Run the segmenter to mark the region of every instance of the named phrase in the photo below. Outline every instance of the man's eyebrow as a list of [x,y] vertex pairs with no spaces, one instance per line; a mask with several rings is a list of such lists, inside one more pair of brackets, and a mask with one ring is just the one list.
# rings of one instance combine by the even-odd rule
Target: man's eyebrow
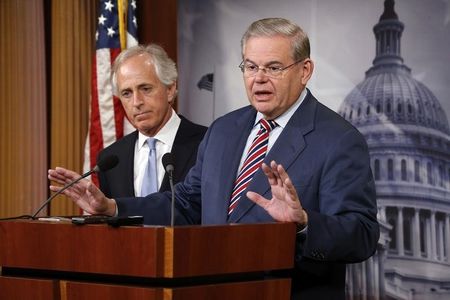
[[137,86],[138,88],[147,87],[152,87],[154,86],[150,83],[142,83]]
[[[266,66],[272,65],[275,64],[282,64],[282,62],[275,60],[271,60],[273,61],[270,61],[264,64]],[[256,63],[249,59],[245,59],[244,62],[248,62],[253,64],[256,65],[257,65]]]
[[120,89],[119,92],[122,93],[122,92],[131,90],[131,89],[127,87],[127,88]]

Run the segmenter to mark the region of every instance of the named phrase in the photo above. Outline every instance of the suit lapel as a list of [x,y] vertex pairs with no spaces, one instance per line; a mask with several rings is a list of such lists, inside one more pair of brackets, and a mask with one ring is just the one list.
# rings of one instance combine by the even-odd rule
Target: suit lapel
[[217,209],[216,214],[220,219],[216,221],[226,224],[228,215],[227,214],[229,203],[236,178],[242,153],[244,150],[247,139],[253,127],[256,115],[256,111],[252,108],[245,110],[245,112],[236,121],[225,129],[222,137],[221,146],[217,155],[217,159],[221,160],[216,164],[221,167],[218,175],[222,183],[218,191],[214,196],[217,202],[213,209]]
[[[304,101],[293,115],[265,158],[264,162],[268,164],[273,160],[282,165],[289,174],[290,167],[298,158],[306,146],[305,140],[304,136],[314,129],[314,124],[315,112],[317,104],[317,100],[311,96],[309,91]],[[269,199],[271,198],[270,186],[266,177],[260,168],[255,174],[247,190],[255,192]],[[246,197],[244,193],[237,206],[229,218],[229,223],[235,223],[239,221],[255,204]]]
[[134,186],[134,164],[135,146],[136,140],[138,137],[138,131],[134,131],[129,137],[124,144],[123,151],[122,150],[119,157],[119,161],[124,162],[121,164],[122,168],[118,174],[124,174],[124,181],[126,181],[123,186],[125,190],[125,195],[135,195]]
[[[175,137],[173,146],[171,152],[173,155],[175,168],[173,176],[174,184],[182,180],[189,169],[192,166],[191,161],[195,161],[195,157],[193,157],[197,151],[199,140],[202,140],[199,137],[198,129],[196,129],[182,116],[180,116],[181,121]],[[160,191],[170,190],[170,186],[169,179],[167,174],[165,174],[160,188]]]

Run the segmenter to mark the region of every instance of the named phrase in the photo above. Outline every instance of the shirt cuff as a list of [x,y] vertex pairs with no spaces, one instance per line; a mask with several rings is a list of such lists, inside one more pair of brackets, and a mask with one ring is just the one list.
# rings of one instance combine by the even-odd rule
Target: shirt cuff
[[117,217],[118,215],[118,208],[117,203],[118,202],[114,201],[115,205],[115,212],[113,216],[113,217]]
[[296,234],[299,235],[306,235],[307,233],[308,225],[307,225],[302,228],[297,223],[297,230]]

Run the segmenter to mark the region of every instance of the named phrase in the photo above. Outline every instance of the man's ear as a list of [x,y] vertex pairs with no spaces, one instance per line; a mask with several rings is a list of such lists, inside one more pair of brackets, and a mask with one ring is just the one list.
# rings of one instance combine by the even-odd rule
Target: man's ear
[[174,101],[177,93],[177,84],[175,81],[173,84],[167,87],[168,98],[168,102],[171,104],[173,104]]
[[302,65],[303,71],[301,79],[301,83],[306,86],[307,83],[311,77],[313,73],[314,68],[314,64],[313,62],[310,58],[306,58]]

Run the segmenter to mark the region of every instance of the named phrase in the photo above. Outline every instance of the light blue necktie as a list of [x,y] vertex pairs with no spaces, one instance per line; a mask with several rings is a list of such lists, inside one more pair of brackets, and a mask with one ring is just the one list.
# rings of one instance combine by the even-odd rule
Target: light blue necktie
[[148,163],[143,179],[141,190],[141,196],[143,197],[150,194],[158,191],[157,168],[156,155],[156,151],[155,147],[157,139],[151,137],[146,140],[148,145],[149,149]]

